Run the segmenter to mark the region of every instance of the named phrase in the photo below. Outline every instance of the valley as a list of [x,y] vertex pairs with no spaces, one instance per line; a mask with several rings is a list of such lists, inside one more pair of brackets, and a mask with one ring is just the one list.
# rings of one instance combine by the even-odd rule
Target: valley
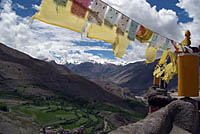
[[[96,83],[88,79],[73,72],[65,66],[56,64],[55,62],[48,62],[36,59],[18,51],[10,48],[5,45],[0,43],[0,129],[2,133],[11,134],[14,132],[17,134],[35,134],[40,132],[42,134],[48,131],[55,133],[69,132],[73,133],[76,131],[83,131],[87,134],[100,133],[107,133],[118,128],[118,127],[132,123],[142,119],[146,116],[148,109],[146,105],[142,102],[137,100],[134,95],[130,91],[123,88],[119,88],[116,84],[111,83],[112,86],[103,84],[105,81],[100,81]],[[123,94],[120,93],[123,89]]]
[[[44,129],[51,128],[51,131],[55,131],[61,128],[66,131],[72,131],[78,128],[83,127],[86,134],[90,134],[98,132],[102,132],[106,133],[112,131],[120,126],[125,125],[129,123],[133,123],[145,117],[145,114],[134,111],[126,110],[120,107],[116,106],[106,103],[98,101],[94,102],[90,102],[86,100],[79,98],[67,97],[55,95],[47,95],[49,96],[41,95],[28,95],[21,92],[17,90],[13,91],[0,91],[0,106],[1,108],[5,107],[9,110],[0,110],[0,119],[1,117],[0,125],[0,129],[3,122],[7,122],[11,121],[11,125],[15,125],[19,122],[21,122],[16,129],[20,129],[24,127],[22,124],[30,125],[29,127],[33,129],[32,131],[36,133]],[[136,107],[145,107],[144,103],[136,102],[137,103]],[[105,121],[107,125],[105,127]]]

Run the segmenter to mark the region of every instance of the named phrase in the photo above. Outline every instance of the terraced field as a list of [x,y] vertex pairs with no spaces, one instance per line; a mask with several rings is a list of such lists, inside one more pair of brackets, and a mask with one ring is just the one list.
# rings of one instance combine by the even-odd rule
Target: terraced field
[[106,133],[112,130],[116,129],[116,126],[112,124],[112,123],[109,119],[104,117],[104,115],[119,114],[123,116],[127,116],[127,118],[133,118],[137,120],[142,119],[144,115],[135,112],[131,112],[127,111],[115,106],[108,104],[100,102],[88,102],[82,99],[77,99],[70,97],[48,96],[25,96],[21,94],[14,92],[0,92],[0,105],[6,105],[13,112],[9,112],[21,117],[30,120],[41,128],[51,126],[56,129],[61,127],[65,129],[71,130],[80,126],[84,126],[86,134],[92,134],[99,131]]

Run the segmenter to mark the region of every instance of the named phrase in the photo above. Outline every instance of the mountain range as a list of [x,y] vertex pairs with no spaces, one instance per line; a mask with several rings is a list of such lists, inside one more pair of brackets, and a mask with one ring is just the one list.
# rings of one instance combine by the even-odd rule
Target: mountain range
[[[126,89],[127,93],[129,89],[134,95],[141,95],[147,91],[147,89],[153,85],[153,72],[158,60],[154,61],[156,62],[150,64],[146,64],[145,61],[142,61],[129,64],[125,65],[103,64],[93,63],[87,62],[79,64],[66,64],[67,67],[74,72],[80,75],[85,77],[90,80],[93,81],[98,84],[99,82],[101,86],[112,88],[115,87],[115,89],[119,88]],[[168,86],[169,89],[176,88],[177,86],[177,76],[175,76],[173,80],[171,80]]]
[[[80,97],[89,100],[98,100],[108,102],[114,104],[123,104],[123,100],[121,98],[114,95],[106,91],[99,85],[85,78],[74,73],[64,66],[63,65],[59,65],[54,62],[46,62],[41,60],[35,59],[27,55],[16,50],[10,48],[0,43],[0,91],[5,90],[15,90],[20,88],[25,90],[28,87],[37,87],[38,90],[42,90],[41,92],[45,92],[43,90],[48,90],[68,96],[73,96],[78,98]],[[37,91],[30,90],[31,93]]]
[[[135,96],[127,89],[119,86],[114,83],[108,83],[104,81],[94,82],[87,78],[72,71],[64,65],[59,65],[54,62],[49,62],[36,59],[24,53],[18,51],[0,43],[0,132],[12,134],[13,132],[25,134],[26,133],[35,134],[49,126],[58,128],[62,127],[70,130],[78,128],[84,125],[85,131],[88,133],[92,133],[100,131],[105,132],[109,132],[120,126],[135,122],[143,118],[146,114],[148,110],[147,106],[143,102],[136,100]],[[113,70],[117,70],[118,66],[114,65],[109,65],[107,69],[99,70],[97,67],[95,72],[98,72],[98,78],[102,77],[102,71],[107,74]],[[85,72],[89,72],[90,68],[85,68]],[[95,79],[96,75],[92,78]]]

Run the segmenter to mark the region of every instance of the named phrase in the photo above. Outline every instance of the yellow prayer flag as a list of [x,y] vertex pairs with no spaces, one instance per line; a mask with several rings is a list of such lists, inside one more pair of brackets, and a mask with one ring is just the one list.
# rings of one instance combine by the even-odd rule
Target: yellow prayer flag
[[118,34],[117,35],[114,43],[113,44],[113,51],[116,57],[122,58],[126,51],[126,49],[127,49],[130,42],[131,41],[127,38],[128,34],[128,33],[125,32],[124,35]]
[[160,65],[165,64],[165,60],[166,60],[168,54],[168,50],[165,50],[162,55],[160,59],[158,64]]
[[91,24],[87,29],[86,31],[88,39],[89,38],[100,40],[102,40],[112,44],[114,43],[116,36],[117,35],[116,32],[117,27],[115,26],[112,28],[108,27],[103,24],[100,26],[101,25]]
[[81,18],[72,14],[71,11],[72,1],[69,0],[62,4],[67,4],[62,6],[57,4],[56,4],[55,0],[43,0],[41,4],[41,8],[40,11],[33,16],[34,19],[37,19],[44,22],[49,24],[54,25],[65,28],[78,32],[82,34],[82,30],[84,26],[85,26],[87,22],[87,18]]
[[178,67],[177,60],[178,62],[178,57],[177,53],[169,52],[170,59],[173,67],[173,72],[177,73],[178,71]]
[[154,48],[149,45],[151,44],[148,44],[146,50],[145,54],[146,58],[146,63],[150,63],[154,62],[157,56],[157,48]]
[[176,73],[177,75],[177,72],[174,72],[173,64],[171,63],[167,64],[167,65],[164,70],[164,74],[165,74],[163,78],[163,80],[167,81],[166,82],[166,83],[170,83],[168,82],[173,78]]
[[158,67],[154,70],[153,75],[158,78],[165,72],[163,70],[162,72],[160,67]]
[[140,41],[142,43],[148,42],[152,37],[154,33],[155,32],[153,32],[149,29],[142,25],[140,25],[140,27],[136,34],[136,39]]

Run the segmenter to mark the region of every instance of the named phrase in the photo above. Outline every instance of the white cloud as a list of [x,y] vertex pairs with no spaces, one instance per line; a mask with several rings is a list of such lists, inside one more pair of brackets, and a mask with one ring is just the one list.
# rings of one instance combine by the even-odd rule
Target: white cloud
[[27,8],[24,7],[24,6],[17,3],[16,6],[18,8],[26,10]]
[[190,30],[192,35],[191,34],[192,44],[193,46],[197,46],[200,45],[200,37],[199,39],[200,31],[200,7],[199,9],[200,5],[200,1],[198,0],[179,0],[179,3],[177,3],[177,7],[178,6],[181,8],[185,9],[186,13],[187,11],[189,15],[189,17],[193,18],[193,22],[190,22],[185,24],[181,24],[181,25],[184,29],[188,29]]
[[40,6],[36,5],[37,4],[32,4],[32,8],[38,11],[40,10]]

